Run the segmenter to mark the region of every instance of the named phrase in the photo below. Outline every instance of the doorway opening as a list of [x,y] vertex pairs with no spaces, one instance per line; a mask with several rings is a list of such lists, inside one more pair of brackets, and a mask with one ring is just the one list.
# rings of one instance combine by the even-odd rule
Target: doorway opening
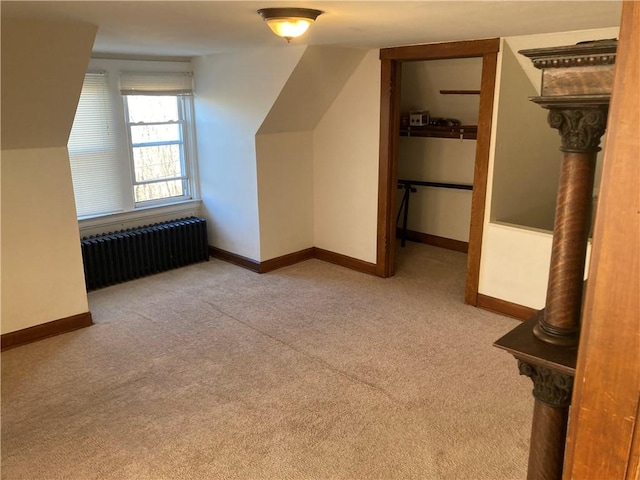
[[[471,200],[465,292],[465,303],[477,306],[479,273],[488,168],[489,152],[497,58],[500,43],[499,39],[480,40],[389,48],[380,50],[381,66],[381,124],[378,209],[377,255],[376,274],[382,277],[394,276],[395,270],[395,257],[398,204],[398,173],[401,124],[402,63],[435,60],[473,58],[480,57],[482,61],[480,87],[479,92],[475,92],[479,97],[476,143]],[[460,131],[454,129],[454,134],[460,136]],[[457,95],[470,94],[457,91]]]

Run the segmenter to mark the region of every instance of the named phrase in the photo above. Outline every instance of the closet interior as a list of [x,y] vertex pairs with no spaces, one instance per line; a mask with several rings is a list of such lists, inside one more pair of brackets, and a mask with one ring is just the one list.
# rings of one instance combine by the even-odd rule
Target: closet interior
[[401,76],[400,109],[400,126],[398,146],[398,172],[396,224],[398,241],[397,248],[403,248],[407,241],[419,242],[466,253],[468,248],[475,160],[476,156],[476,138],[479,112],[480,90],[483,58],[477,57],[403,62]]

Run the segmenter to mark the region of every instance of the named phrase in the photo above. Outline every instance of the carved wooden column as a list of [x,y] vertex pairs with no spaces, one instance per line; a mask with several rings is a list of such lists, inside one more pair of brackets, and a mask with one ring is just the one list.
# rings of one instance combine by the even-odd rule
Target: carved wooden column
[[518,365],[520,374],[530,377],[534,385],[533,394],[535,398],[527,479],[561,479],[564,454],[564,445],[566,437],[568,416],[573,386],[573,375],[560,372],[553,369],[519,360]]
[[544,96],[531,99],[549,110],[548,120],[551,127],[558,129],[562,138],[562,146],[560,150],[564,152],[557,198],[551,259],[545,313],[534,329],[534,333],[539,339],[553,344],[574,346],[578,345],[584,269],[588,236],[591,220],[592,197],[596,159],[601,137],[605,130],[608,108],[609,96],[591,96],[584,98],[574,96],[552,97]]
[[607,40],[562,47],[527,50],[518,52],[530,58],[536,67],[542,69],[541,95],[530,100],[549,110],[548,119],[550,126],[558,130],[561,137],[562,164],[555,217],[550,268],[545,308],[497,341],[494,345],[513,354],[518,360],[519,373],[530,377],[533,383],[534,408],[527,480],[561,480],[569,409],[571,400],[580,329],[584,269],[588,236],[591,222],[592,195],[596,159],[601,137],[605,131],[609,100],[612,87],[616,45],[615,41]]

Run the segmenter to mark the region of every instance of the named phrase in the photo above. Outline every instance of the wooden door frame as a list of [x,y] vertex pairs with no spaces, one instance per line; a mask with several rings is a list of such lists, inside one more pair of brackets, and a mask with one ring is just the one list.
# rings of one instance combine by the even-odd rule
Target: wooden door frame
[[398,138],[400,115],[401,68],[403,62],[416,61],[479,57],[483,59],[476,153],[472,199],[469,244],[465,296],[465,302],[472,305],[477,305],[480,262],[487,181],[497,59],[500,46],[500,38],[453,42],[380,49],[381,69],[381,98],[377,244],[376,275],[383,277],[393,276],[395,272],[395,243],[396,231],[395,212],[397,205]]
[[595,221],[587,287],[583,307],[582,326],[570,416],[563,476],[565,480],[596,478],[635,480],[640,478],[640,364],[637,359],[640,348],[640,303],[639,254],[640,228],[638,213],[640,207],[638,126],[640,122],[639,104],[640,40],[640,2],[624,1],[615,65],[615,73],[607,126],[602,175]]

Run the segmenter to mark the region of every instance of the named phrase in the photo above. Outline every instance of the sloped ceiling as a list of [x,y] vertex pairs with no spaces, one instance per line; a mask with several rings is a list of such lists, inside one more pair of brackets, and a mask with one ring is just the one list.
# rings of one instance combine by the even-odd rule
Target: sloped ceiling
[[259,1],[1,1],[1,16],[54,20],[73,20],[96,24],[99,28],[93,53],[159,56],[196,56],[266,46],[287,48],[286,42],[273,34],[255,11],[259,8],[290,5],[319,9],[324,12],[306,35],[294,42],[305,45],[327,45],[358,48],[378,48],[402,45],[599,28],[620,25],[621,1],[463,1],[281,1]]
[[336,47],[329,47],[311,46],[306,49],[300,61],[295,68],[259,130],[259,134],[313,130],[364,56],[367,51],[362,49],[351,49]]
[[96,30],[95,26],[83,23],[47,22],[3,18],[1,25],[2,100],[1,107],[1,118],[2,124],[1,141],[2,149],[14,149],[60,147],[66,146],[74,118]]

